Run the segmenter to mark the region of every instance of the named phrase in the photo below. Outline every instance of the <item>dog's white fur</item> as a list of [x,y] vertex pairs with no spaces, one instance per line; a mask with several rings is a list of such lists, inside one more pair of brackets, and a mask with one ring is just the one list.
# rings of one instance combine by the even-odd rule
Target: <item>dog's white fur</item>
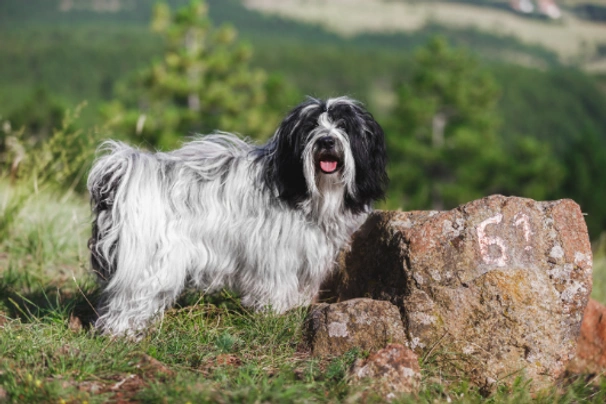
[[[97,160],[90,174],[88,183],[95,218],[90,246],[95,270],[104,284],[103,298],[96,326],[108,334],[134,334],[146,327],[152,319],[172,304],[186,286],[193,286],[208,294],[225,287],[238,292],[245,306],[282,312],[297,306],[309,304],[332,267],[338,251],[365,219],[370,207],[367,202],[359,209],[349,209],[345,197],[357,198],[355,157],[352,152],[349,135],[328,113],[337,105],[359,108],[351,99],[337,98],[324,103],[314,100],[290,115],[289,134],[284,124],[266,145],[258,147],[229,134],[215,134],[187,143],[180,149],[166,153],[147,153],[118,142],[106,142],[102,147],[104,155]],[[306,136],[300,161],[307,190],[303,199],[293,203],[280,196],[280,187],[267,176],[273,160],[278,159],[280,137],[294,136],[299,120],[303,121],[313,112],[317,125]],[[318,169],[318,140],[327,136],[335,140],[334,154],[339,155],[339,171],[327,174]]]

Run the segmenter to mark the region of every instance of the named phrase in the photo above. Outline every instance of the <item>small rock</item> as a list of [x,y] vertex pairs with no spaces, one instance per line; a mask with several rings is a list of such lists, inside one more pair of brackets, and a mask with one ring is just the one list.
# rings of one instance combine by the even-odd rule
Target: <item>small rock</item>
[[171,377],[175,375],[175,372],[169,368],[163,363],[149,355],[145,354],[137,354],[135,357],[139,360],[135,367],[139,368],[146,376],[151,378],[156,377],[166,376]]
[[581,374],[588,374],[603,373],[606,369],[606,307],[594,300],[590,299],[585,311],[577,346],[577,355],[568,366],[567,370],[572,373]]
[[420,388],[421,374],[417,355],[408,348],[400,344],[388,344],[386,347],[372,354],[366,359],[358,359],[353,365],[350,372],[353,382],[366,381],[370,380],[370,384],[371,388],[385,399],[390,400],[401,394],[416,394]]
[[86,392],[90,393],[95,395],[100,393],[104,387],[100,382],[83,381],[78,383],[72,381],[71,383],[66,381],[61,384],[65,387],[70,386],[70,384],[75,384],[79,391]]
[[374,350],[382,348],[391,342],[395,343],[406,344],[406,337],[398,308],[388,302],[363,298],[359,298],[340,303],[332,304],[323,303],[313,306],[306,320],[306,337],[311,347],[313,356],[327,356],[340,355],[354,348],[359,348],[363,350]]
[[236,355],[230,354],[219,354],[215,359],[215,364],[218,366],[231,366],[236,367],[241,365],[242,361]]
[[76,333],[82,331],[83,327],[82,323],[79,317],[75,316],[74,314],[70,314],[70,316],[68,326],[69,330]]

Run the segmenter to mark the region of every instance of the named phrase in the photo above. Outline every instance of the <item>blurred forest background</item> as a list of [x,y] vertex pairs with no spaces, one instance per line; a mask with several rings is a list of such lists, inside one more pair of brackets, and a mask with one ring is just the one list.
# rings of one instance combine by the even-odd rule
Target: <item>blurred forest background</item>
[[[432,1],[376,0],[212,0],[200,2],[172,0],[161,4],[140,0],[1,0],[0,5],[0,181],[62,188],[84,193],[84,182],[98,143],[105,138],[117,138],[152,149],[170,149],[194,133],[207,133],[217,129],[235,132],[262,142],[271,135],[281,117],[307,95],[318,97],[348,95],[364,102],[384,127],[388,141],[390,185],[388,197],[381,207],[408,209],[445,209],[493,193],[544,199],[572,198],[582,206],[594,242],[606,228],[606,0],[558,1],[560,15],[542,13],[540,3],[522,13],[519,2],[488,0]],[[0,229],[6,225],[10,206],[1,207]]]

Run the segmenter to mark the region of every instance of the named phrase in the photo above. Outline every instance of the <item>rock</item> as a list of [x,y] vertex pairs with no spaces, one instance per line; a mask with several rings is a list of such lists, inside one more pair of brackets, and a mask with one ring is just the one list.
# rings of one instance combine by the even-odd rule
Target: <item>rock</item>
[[417,355],[408,348],[400,344],[388,344],[386,347],[372,354],[366,359],[359,359],[354,363],[350,372],[352,382],[368,381],[372,390],[388,400],[393,399],[398,395],[408,393],[416,394],[420,388],[421,374]]
[[406,338],[400,314],[397,308],[388,302],[362,298],[334,304],[320,304],[312,306],[311,310],[306,319],[305,334],[314,356],[325,356],[340,355],[354,348],[359,348],[363,350],[374,350],[383,348],[390,343],[406,343]]
[[171,377],[175,376],[175,372],[166,365],[158,360],[147,354],[142,353],[132,356],[138,363],[134,366],[139,369],[146,377],[159,379],[161,380],[166,377]]
[[223,353],[218,355],[215,359],[215,365],[218,366],[228,366],[237,367],[241,365],[242,363],[241,359],[236,356],[237,355]]
[[592,287],[592,255],[585,222],[579,206],[571,200],[540,202],[527,199],[497,195],[474,201],[450,211],[374,212],[354,236],[350,251],[342,254],[336,276],[324,285],[322,299],[341,301],[361,296],[390,301],[399,307],[406,329],[409,348],[462,370],[473,383],[484,387],[489,379],[499,383],[513,381],[519,374],[533,379],[535,388],[551,385],[574,355],[584,310]]
[[77,333],[83,330],[83,326],[81,321],[79,317],[76,316],[72,313],[69,318],[68,325],[68,329],[73,332]]
[[577,347],[577,355],[570,363],[567,368],[569,372],[579,374],[590,374],[603,373],[606,369],[606,307],[591,298],[585,310]]

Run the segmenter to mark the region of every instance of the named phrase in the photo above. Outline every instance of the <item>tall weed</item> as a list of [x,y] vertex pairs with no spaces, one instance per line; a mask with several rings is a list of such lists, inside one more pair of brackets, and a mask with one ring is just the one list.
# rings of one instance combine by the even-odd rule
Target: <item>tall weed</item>
[[23,190],[22,188],[7,188],[0,194],[0,240],[8,238],[10,228],[16,219],[23,207],[28,196]]
[[4,145],[0,144],[0,176],[7,176],[11,178],[12,183],[23,182],[32,184],[36,192],[42,187],[48,186],[71,190],[82,191],[85,187],[85,175],[94,157],[96,146],[100,139],[102,133],[107,133],[107,127],[93,128],[86,131],[77,127],[77,122],[87,102],[83,102],[74,109],[66,111],[60,127],[52,130],[52,135],[46,138],[40,138],[33,134],[21,129],[13,131],[9,122],[3,125],[4,132],[0,138]]

